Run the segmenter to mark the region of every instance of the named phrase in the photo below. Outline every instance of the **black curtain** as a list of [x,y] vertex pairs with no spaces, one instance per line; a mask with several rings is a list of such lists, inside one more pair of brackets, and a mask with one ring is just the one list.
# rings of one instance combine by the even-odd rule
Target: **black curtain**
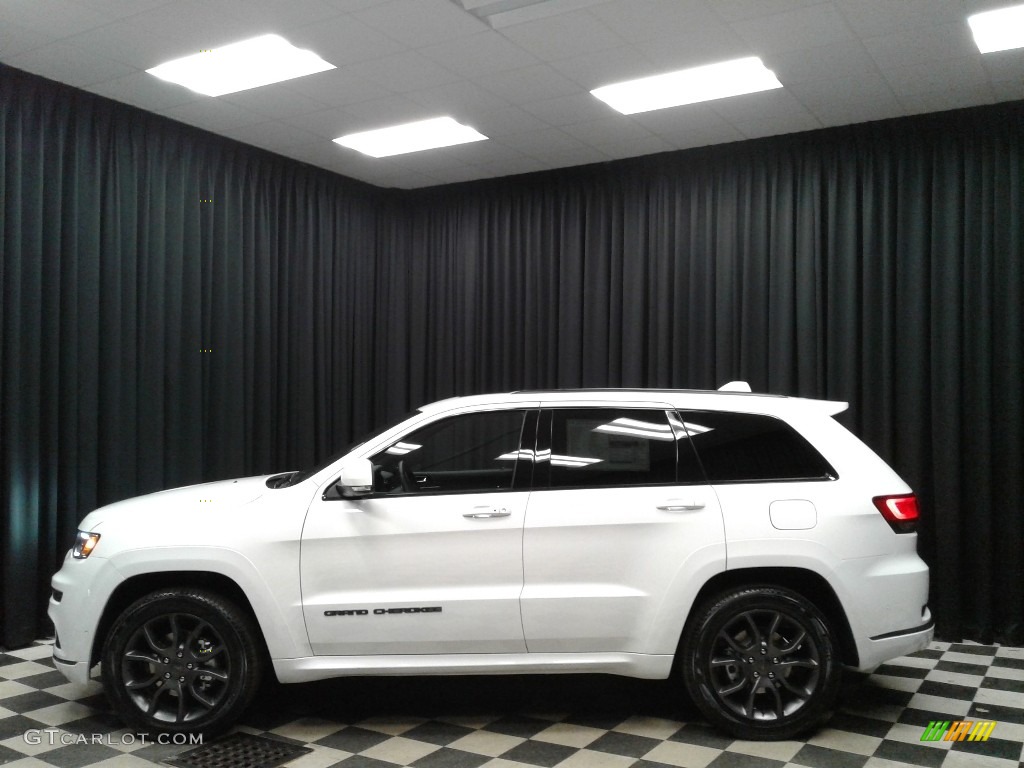
[[920,493],[924,517],[919,549],[932,567],[932,604],[941,638],[1024,643],[1024,245],[1024,104],[1018,103],[761,140],[552,173],[411,192],[382,220],[410,268],[384,286],[378,302],[390,308],[388,337],[398,341],[389,364],[409,373],[392,384],[391,397],[417,403],[449,394],[522,387],[639,386],[714,388],[732,379],[746,379],[757,391],[845,400],[852,406],[839,418],[879,453]]
[[2,423],[4,643],[20,643],[44,631],[46,583],[81,516],[96,505],[160,487],[299,466],[336,449],[371,425],[438,396],[525,387],[592,386],[714,387],[740,377],[762,391],[849,400],[852,408],[841,418],[919,490],[925,511],[920,549],[933,568],[932,602],[943,638],[1024,643],[1022,288],[1024,105],[1018,103],[755,141],[571,170],[412,192],[384,192],[8,69],[0,69],[1,214]]
[[0,68],[0,323],[0,405],[0,452],[3,645],[19,645],[47,632],[45,614],[49,578],[72,540],[77,522],[92,508],[127,497],[187,483],[308,465],[382,417],[370,410],[353,409],[352,403],[371,403],[372,319],[363,315],[374,278],[379,190],[7,68]]

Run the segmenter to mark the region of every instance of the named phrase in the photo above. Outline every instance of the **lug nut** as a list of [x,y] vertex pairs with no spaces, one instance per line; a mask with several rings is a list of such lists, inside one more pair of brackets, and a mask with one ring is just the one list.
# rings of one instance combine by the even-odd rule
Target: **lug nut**
[[778,658],[773,658],[772,663],[775,664],[779,664],[779,662]]
[[164,676],[165,678],[166,679],[170,679],[171,675],[168,671]]
[[773,672],[769,672],[768,675],[770,679],[774,679],[774,677],[775,677]]
[[169,663],[169,659],[168,658],[164,658],[163,661],[164,664],[168,664]]
[[764,648],[762,648],[760,652],[761,652],[762,655],[766,655],[767,654],[767,650]]
[[180,650],[177,654],[178,659],[183,657],[183,654]]
[[192,663],[188,663],[187,666],[188,669],[193,669],[193,665]]
[[186,678],[184,677],[186,676],[180,676],[179,678],[179,682],[184,682]]

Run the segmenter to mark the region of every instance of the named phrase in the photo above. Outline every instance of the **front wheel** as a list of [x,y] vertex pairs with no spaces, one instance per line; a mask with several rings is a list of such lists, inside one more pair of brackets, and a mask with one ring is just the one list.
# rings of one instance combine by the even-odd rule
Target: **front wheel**
[[701,711],[713,723],[741,739],[769,740],[786,739],[814,727],[830,715],[839,688],[841,672],[828,619],[811,603],[796,593],[779,587],[761,586],[730,590],[701,605],[687,628],[682,643],[682,673],[686,688]]
[[251,618],[226,598],[202,589],[181,588],[156,591],[131,604],[115,621],[107,637],[103,654],[103,676],[108,697],[117,712],[127,724],[142,731],[215,733],[230,726],[249,703],[261,680],[263,659]]

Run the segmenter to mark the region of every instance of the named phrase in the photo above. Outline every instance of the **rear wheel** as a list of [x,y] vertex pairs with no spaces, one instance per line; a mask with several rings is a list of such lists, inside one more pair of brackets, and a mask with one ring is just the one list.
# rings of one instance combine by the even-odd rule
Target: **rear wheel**
[[183,588],[155,591],[132,604],[114,621],[103,651],[103,674],[107,695],[124,722],[142,731],[213,733],[228,728],[248,705],[259,684],[263,669],[263,658],[253,623],[245,612],[218,594],[199,589]]
[[703,604],[686,629],[682,645],[682,672],[685,685],[696,704],[710,721],[742,739],[786,739],[814,727],[830,715],[840,683],[841,670],[828,620],[814,605],[796,593],[779,587],[761,586],[730,590]]

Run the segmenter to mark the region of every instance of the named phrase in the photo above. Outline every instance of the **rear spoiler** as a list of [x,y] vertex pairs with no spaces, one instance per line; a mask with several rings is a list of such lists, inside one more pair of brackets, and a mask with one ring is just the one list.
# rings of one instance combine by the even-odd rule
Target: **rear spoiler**
[[[848,409],[850,403],[842,401],[818,400],[808,399],[807,402],[812,403],[819,407],[829,416],[834,416]],[[751,393],[752,390],[748,382],[740,380],[735,380],[727,383],[718,388],[719,392]]]

